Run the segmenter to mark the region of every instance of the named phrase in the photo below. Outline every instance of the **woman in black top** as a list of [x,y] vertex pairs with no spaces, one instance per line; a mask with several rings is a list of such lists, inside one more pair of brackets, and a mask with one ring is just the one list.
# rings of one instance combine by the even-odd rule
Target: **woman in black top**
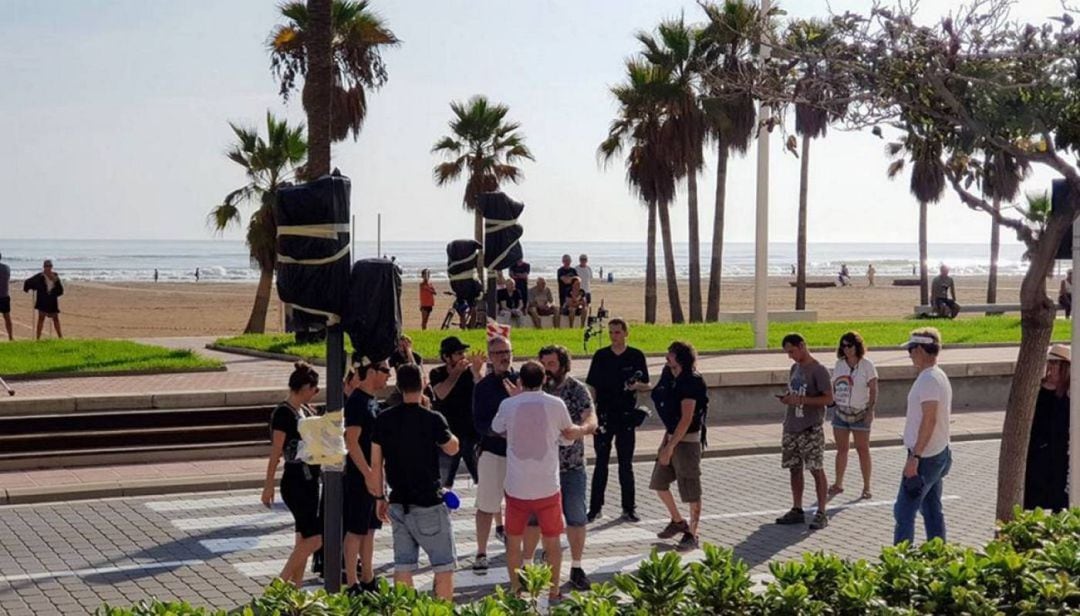
[[31,277],[24,282],[23,288],[24,292],[35,292],[35,302],[34,307],[37,312],[36,333],[36,338],[40,340],[45,318],[50,318],[58,338],[63,338],[59,318],[58,298],[63,295],[64,291],[59,275],[53,271],[53,265],[51,260],[44,260],[43,271]]
[[296,536],[294,547],[279,577],[299,587],[302,582],[307,560],[322,544],[322,521],[319,509],[320,501],[319,484],[320,468],[297,459],[297,451],[301,438],[298,428],[298,420],[315,414],[308,404],[318,392],[318,373],[305,362],[297,362],[289,380],[290,391],[287,399],[273,410],[271,422],[272,446],[261,500],[264,506],[271,508],[274,498],[274,478],[279,459],[284,457],[285,463],[280,486],[282,499],[294,517]]
[[1038,507],[1057,512],[1068,507],[1067,485],[1070,411],[1070,395],[1069,391],[1071,358],[1071,349],[1063,345],[1054,345],[1047,356],[1047,371],[1037,398],[1031,429],[1025,477],[1024,509],[1033,509]]

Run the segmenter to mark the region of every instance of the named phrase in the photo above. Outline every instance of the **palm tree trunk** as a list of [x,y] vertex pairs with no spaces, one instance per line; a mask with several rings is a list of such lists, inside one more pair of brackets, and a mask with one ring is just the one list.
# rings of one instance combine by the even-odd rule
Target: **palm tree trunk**
[[656,324],[657,293],[656,242],[657,212],[657,206],[655,202],[650,202],[648,206],[647,249],[645,296],[645,322],[649,324]]
[[658,204],[661,235],[664,254],[665,273],[672,323],[677,324],[685,323],[685,319],[682,309],[674,258],[670,223],[669,204]]
[[304,169],[304,177],[309,181],[330,173],[331,157],[331,100],[333,84],[332,35],[332,0],[306,0],[310,23],[307,30],[306,51],[308,66],[302,93],[302,102],[308,119],[308,159]]
[[687,176],[688,200],[689,268],[690,322],[695,323],[702,322],[701,300],[700,245],[698,207],[697,170],[691,170]]
[[715,323],[718,319],[721,295],[722,260],[724,233],[727,165],[729,153],[725,143],[721,143],[718,148],[718,155],[716,177],[715,205],[711,248],[710,273],[706,321]]
[[[996,304],[998,269],[998,263],[1000,248],[1000,227],[995,218],[992,223],[990,249],[990,263],[988,284],[987,291],[987,304]],[[995,198],[993,202],[993,206],[995,213],[1000,212],[1000,198]]]
[[806,253],[807,237],[807,213],[808,179],[810,135],[805,133],[802,137],[802,151],[800,177],[797,241],[797,270],[795,310],[806,310],[806,271],[807,257]]
[[274,268],[261,267],[260,279],[257,287],[255,299],[249,319],[244,331],[245,334],[254,333],[260,334],[265,332],[265,328],[274,272]]
[[928,243],[927,232],[927,203],[920,201],[919,220],[919,251],[920,293],[920,305],[927,305],[929,301],[928,285],[927,248]]

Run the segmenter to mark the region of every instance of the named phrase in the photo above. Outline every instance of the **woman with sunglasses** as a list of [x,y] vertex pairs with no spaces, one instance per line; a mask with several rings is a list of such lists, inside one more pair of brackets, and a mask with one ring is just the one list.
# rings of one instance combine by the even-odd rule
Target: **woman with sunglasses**
[[841,336],[837,352],[838,359],[833,372],[834,409],[832,424],[836,444],[835,483],[827,490],[830,497],[844,492],[843,482],[848,460],[849,436],[853,437],[858,454],[863,482],[862,499],[871,499],[871,461],[869,448],[870,434],[878,393],[878,376],[874,365],[866,356],[866,346],[860,334],[854,331],[849,331]]
[[289,380],[289,393],[287,399],[273,410],[271,420],[272,447],[269,457],[266,478],[261,500],[264,506],[271,508],[274,498],[274,478],[279,459],[284,458],[284,469],[280,486],[282,499],[294,518],[296,535],[293,549],[279,577],[300,588],[308,558],[322,546],[322,522],[320,508],[320,467],[308,464],[297,458],[297,450],[302,438],[297,427],[300,419],[316,415],[309,404],[318,392],[319,375],[311,366],[303,362],[297,362]]

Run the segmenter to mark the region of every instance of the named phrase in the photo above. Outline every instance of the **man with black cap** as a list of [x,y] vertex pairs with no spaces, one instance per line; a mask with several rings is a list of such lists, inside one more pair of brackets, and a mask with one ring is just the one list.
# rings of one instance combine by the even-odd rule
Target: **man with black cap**
[[947,375],[937,364],[937,357],[941,349],[941,334],[936,328],[923,328],[912,331],[908,341],[901,347],[907,350],[918,375],[908,394],[903,442],[908,454],[894,508],[894,545],[904,541],[914,543],[914,527],[916,516],[920,511],[923,515],[927,540],[937,537],[946,540],[946,530],[942,504],[943,479],[951,469],[950,434],[949,426],[952,402],[952,387]]
[[472,403],[474,382],[483,377],[485,357],[480,353],[465,354],[470,347],[455,336],[448,336],[440,342],[440,356],[444,364],[433,369],[429,375],[429,383],[432,392],[434,409],[445,417],[452,433],[459,439],[461,445],[458,453],[453,456],[440,455],[440,468],[444,488],[451,488],[460,463],[463,457],[467,469],[475,484],[477,480],[475,449],[477,438],[473,424]]

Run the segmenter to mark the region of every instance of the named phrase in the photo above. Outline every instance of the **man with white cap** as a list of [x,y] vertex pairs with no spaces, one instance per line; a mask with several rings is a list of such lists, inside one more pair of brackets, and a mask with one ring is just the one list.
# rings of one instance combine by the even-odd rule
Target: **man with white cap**
[[949,472],[952,460],[949,445],[949,425],[952,402],[952,389],[948,377],[937,364],[937,357],[941,349],[941,335],[936,328],[923,328],[912,331],[908,341],[903,345],[919,373],[908,394],[903,442],[908,454],[894,509],[894,545],[904,541],[914,543],[914,526],[917,513],[922,512],[928,541],[936,537],[946,540],[946,532],[942,501],[943,479]]

